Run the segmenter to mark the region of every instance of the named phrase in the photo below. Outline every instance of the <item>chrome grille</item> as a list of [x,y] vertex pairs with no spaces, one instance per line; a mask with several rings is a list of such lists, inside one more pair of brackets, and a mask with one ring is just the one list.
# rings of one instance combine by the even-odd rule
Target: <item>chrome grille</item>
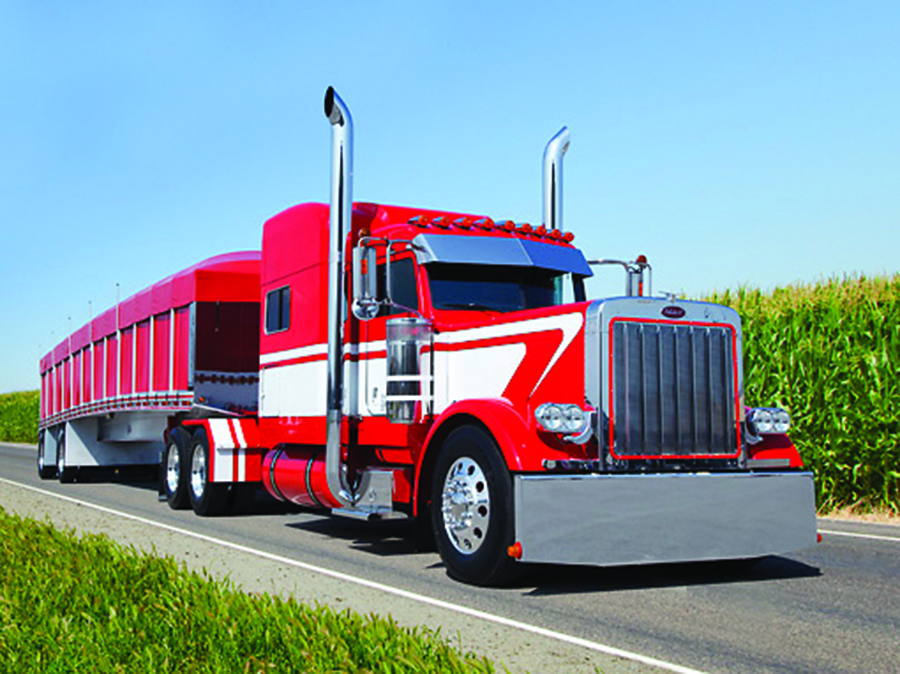
[[679,325],[621,320],[612,323],[612,390],[614,442],[612,453],[619,458],[647,458],[733,456],[738,450],[736,437],[733,332],[727,327]]

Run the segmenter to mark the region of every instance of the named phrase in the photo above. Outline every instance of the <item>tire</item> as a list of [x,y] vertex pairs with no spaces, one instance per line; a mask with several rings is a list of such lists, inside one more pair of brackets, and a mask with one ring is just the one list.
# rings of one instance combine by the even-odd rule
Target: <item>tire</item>
[[78,467],[68,466],[66,460],[66,444],[65,431],[62,431],[58,441],[57,452],[56,473],[58,481],[63,484],[74,483]]
[[170,432],[163,459],[164,463],[162,474],[163,487],[167,503],[172,510],[183,510],[191,507],[190,492],[190,462],[187,449],[191,446],[191,434],[182,427],[177,427]]
[[210,448],[206,430],[201,428],[195,432],[189,445],[190,451],[188,490],[191,507],[198,516],[215,516],[224,513],[229,503],[229,490],[230,484],[211,482],[211,476],[209,471],[210,461]]
[[432,486],[432,525],[438,550],[450,576],[468,584],[487,586],[508,584],[520,575],[523,567],[509,556],[508,549],[513,543],[513,510],[511,477],[502,456],[491,436],[479,427],[469,425],[453,430],[446,440],[437,459]]
[[57,475],[57,471],[56,466],[51,464],[49,466],[45,461],[45,432],[41,431],[39,435],[39,438],[37,454],[37,469],[40,479],[45,480],[54,479]]

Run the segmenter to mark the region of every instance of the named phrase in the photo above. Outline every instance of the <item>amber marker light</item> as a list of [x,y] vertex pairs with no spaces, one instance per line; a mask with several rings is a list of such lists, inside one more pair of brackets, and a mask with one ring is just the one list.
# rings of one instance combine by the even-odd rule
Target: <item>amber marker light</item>
[[488,230],[492,229],[495,225],[494,221],[490,218],[483,218],[477,220],[473,222],[473,225],[481,229]]
[[521,560],[523,553],[522,546],[520,542],[516,542],[508,548],[508,555],[512,558],[517,560]]
[[422,215],[411,217],[408,223],[419,227],[427,227],[431,222],[429,217]]
[[573,233],[571,232],[566,232],[562,237],[565,242],[571,242],[573,241],[575,237]]

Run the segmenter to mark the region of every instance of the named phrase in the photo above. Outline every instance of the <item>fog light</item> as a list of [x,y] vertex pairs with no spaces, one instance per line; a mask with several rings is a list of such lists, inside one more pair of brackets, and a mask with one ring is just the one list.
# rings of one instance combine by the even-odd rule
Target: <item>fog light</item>
[[790,427],[790,417],[787,411],[779,408],[757,408],[748,410],[746,419],[750,432],[754,435],[783,434],[787,432]]

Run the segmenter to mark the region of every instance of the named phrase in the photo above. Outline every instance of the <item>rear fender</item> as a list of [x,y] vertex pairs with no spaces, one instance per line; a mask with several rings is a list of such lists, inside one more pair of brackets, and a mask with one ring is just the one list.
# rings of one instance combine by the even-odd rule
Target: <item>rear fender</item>
[[209,472],[211,482],[260,482],[263,456],[265,452],[260,446],[260,439],[258,426],[256,418],[242,418],[238,419],[215,419],[187,420],[182,424],[192,433],[198,428],[204,428],[210,444],[210,463]]

